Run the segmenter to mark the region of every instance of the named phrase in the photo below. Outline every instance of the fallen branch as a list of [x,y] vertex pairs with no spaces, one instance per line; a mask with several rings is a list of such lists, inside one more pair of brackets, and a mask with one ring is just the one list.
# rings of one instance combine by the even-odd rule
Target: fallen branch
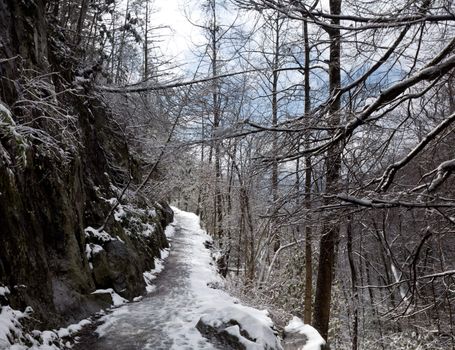
[[358,206],[361,206],[371,208],[391,208],[396,207],[419,208],[451,208],[455,207],[455,199],[453,203],[435,202],[411,202],[396,200],[367,199],[362,199],[347,195],[342,194],[335,197],[341,200]]
[[[455,275],[455,270],[449,270],[443,272],[427,275],[418,277],[414,280],[418,280],[431,279],[449,276]],[[364,289],[367,288],[389,288],[406,282],[410,282],[412,280],[410,279],[405,279],[386,285],[373,285],[358,286],[356,287]]]

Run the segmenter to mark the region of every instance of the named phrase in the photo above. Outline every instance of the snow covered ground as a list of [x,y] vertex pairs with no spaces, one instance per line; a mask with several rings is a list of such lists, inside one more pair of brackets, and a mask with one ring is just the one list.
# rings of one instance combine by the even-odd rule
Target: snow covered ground
[[[35,330],[30,333],[24,333],[21,321],[33,315],[30,307],[23,312],[15,310],[8,306],[2,306],[0,316],[0,350],[54,350],[67,349],[71,347],[70,343],[67,339],[81,330],[85,326],[92,322],[86,319],[82,320],[76,324],[71,325],[67,327],[56,330],[51,330],[41,331]],[[14,340],[12,345],[10,340]]]
[[[299,318],[294,316],[292,320],[288,324],[285,328],[285,331],[287,335],[297,334],[305,336],[306,340],[305,344],[301,346],[299,345],[293,348],[300,350],[320,350],[321,346],[325,344],[325,341],[315,328],[310,325],[302,323],[304,322]],[[298,345],[302,342],[297,342]]]
[[[111,289],[94,291],[94,293],[111,293],[114,306],[120,306],[101,319],[102,323],[97,327],[95,335],[84,335],[74,347],[75,350],[166,349],[217,349],[214,345],[201,335],[196,326],[199,321],[213,329],[221,327],[229,335],[237,337],[247,350],[282,349],[281,345],[272,328],[274,324],[266,312],[245,306],[222,290],[211,288],[224,283],[217,272],[209,250],[205,248],[204,243],[212,239],[200,228],[199,219],[196,215],[173,208],[175,215],[175,221],[166,228],[166,235],[171,242],[172,250],[162,251],[162,259],[156,259],[155,269],[144,273],[144,278],[147,283],[148,297],[135,299],[136,303],[128,303]],[[47,350],[55,350],[71,347],[67,337],[79,332],[83,326],[90,324],[91,320],[83,320],[77,324],[57,330],[39,332],[34,330],[30,335],[22,332],[21,319],[28,317],[27,310],[22,312],[6,307],[2,307],[0,317],[0,350],[7,349],[22,350],[26,349]],[[302,346],[301,340],[291,349],[318,350],[324,341],[315,329],[295,317],[285,329],[286,334],[302,334],[309,340]],[[10,347],[8,339],[12,337],[25,340]],[[0,296],[7,297],[9,290],[0,286]],[[32,345],[24,346],[24,341]]]
[[[241,336],[238,325],[232,325],[227,331],[231,334],[237,334],[244,345],[249,349],[280,348],[279,342],[271,329],[272,323],[266,312],[240,305],[237,300],[221,290],[211,288],[207,285],[215,285],[222,282],[213,264],[209,251],[204,246],[204,242],[212,239],[200,228],[199,219],[196,215],[173,208],[175,212],[175,234],[171,239],[172,249],[166,262],[164,271],[153,280],[156,286],[149,295],[140,302],[127,304],[116,309],[102,319],[103,323],[97,329],[98,339],[90,341],[90,349],[156,349],[217,349],[203,337],[195,327],[202,316],[205,322],[214,325],[233,318],[246,330],[252,338],[257,338],[256,343]],[[80,343],[77,348],[83,349],[87,344]]]

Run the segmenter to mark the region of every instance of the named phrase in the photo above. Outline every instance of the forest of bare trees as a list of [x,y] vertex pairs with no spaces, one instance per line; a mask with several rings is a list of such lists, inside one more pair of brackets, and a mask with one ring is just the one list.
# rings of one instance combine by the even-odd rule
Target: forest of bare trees
[[[293,313],[315,327],[334,349],[455,349],[455,157],[455,6],[451,0],[390,1],[344,0],[188,0],[182,3],[186,19],[200,35],[191,45],[192,62],[183,62],[167,53],[162,43],[179,23],[164,23],[153,0],[46,0],[43,14],[51,26],[54,40],[45,44],[58,48],[60,38],[71,38],[67,67],[76,73],[77,79],[64,88],[82,95],[89,90],[101,95],[114,114],[118,129],[132,153],[141,155],[119,172],[116,186],[160,200],[167,199],[182,209],[196,212],[215,241],[219,253],[217,263],[230,291],[253,305],[271,309],[279,322]],[[71,113],[58,109],[44,93],[38,102],[46,107],[45,117],[23,121],[28,126],[56,121],[55,139],[77,137],[71,134]],[[17,101],[15,109],[29,109],[29,96],[42,90],[47,78],[27,71],[24,80],[24,98]],[[139,185],[132,184],[130,179],[140,169],[146,171]],[[27,65],[12,58],[10,62],[26,72]]]

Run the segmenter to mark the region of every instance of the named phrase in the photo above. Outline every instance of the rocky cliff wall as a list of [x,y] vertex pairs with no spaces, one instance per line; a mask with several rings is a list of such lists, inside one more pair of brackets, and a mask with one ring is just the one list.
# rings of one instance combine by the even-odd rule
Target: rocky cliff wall
[[55,327],[81,319],[107,305],[110,301],[91,293],[97,289],[111,288],[122,296],[129,299],[145,293],[145,285],[142,273],[154,267],[154,260],[167,245],[164,228],[172,219],[172,211],[165,203],[157,204],[144,198],[138,199],[126,192],[122,203],[104,223],[131,175],[137,176],[132,181],[138,180],[141,174],[133,168],[134,160],[108,108],[90,86],[95,69],[79,69],[68,54],[71,50],[56,27],[49,25],[43,15],[44,4],[42,0],[28,1],[0,0],[0,286],[7,287],[10,292],[7,296],[0,296],[1,305],[9,304],[15,309],[33,308],[34,327],[42,328]]

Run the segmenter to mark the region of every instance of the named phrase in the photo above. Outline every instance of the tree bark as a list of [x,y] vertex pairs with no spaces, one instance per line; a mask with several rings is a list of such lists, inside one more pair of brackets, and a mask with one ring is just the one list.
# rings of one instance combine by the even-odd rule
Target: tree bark
[[148,36],[149,8],[149,1],[147,0],[145,2],[145,23],[144,44],[144,81],[148,80],[149,74],[149,70],[148,51],[149,51],[148,44]]
[[[324,221],[320,243],[320,248],[317,281],[314,308],[314,325],[324,339],[328,340],[328,333],[330,314],[332,291],[332,284],[336,259],[335,256],[335,249],[339,236],[340,222],[332,221],[327,217]],[[335,126],[340,124],[340,111],[341,103],[340,96],[336,93],[340,90],[341,82],[340,64],[341,48],[341,41],[340,30],[335,27],[339,24],[339,20],[335,17],[332,21],[333,27],[326,29],[330,38],[329,89],[334,99],[329,109],[331,126]],[[326,159],[326,194],[334,194],[338,192],[340,176],[342,146],[339,141],[328,147]],[[330,11],[332,15],[339,15],[341,12],[341,4],[342,0],[330,0]],[[329,200],[325,200],[329,205],[333,200]]]
[[[118,85],[121,81],[120,77],[121,73],[123,60],[123,52],[126,40],[126,26],[128,22],[129,6],[130,5],[129,0],[127,0],[126,3],[125,15],[124,26],[122,29],[122,31],[119,45],[119,49],[117,55],[117,64],[115,77],[115,81]],[[115,41],[115,36],[114,39]]]
[[79,45],[81,41],[82,35],[82,31],[87,13],[89,0],[82,0],[81,7],[79,14],[76,31],[76,37],[75,46]]
[[358,315],[359,299],[357,287],[357,274],[355,266],[353,254],[352,231],[352,218],[349,216],[347,226],[347,246],[348,258],[351,275],[351,287],[353,308],[352,339],[352,344],[351,346],[352,350],[358,350],[358,321],[359,323]]
[[[215,143],[215,190],[214,207],[215,223],[215,234],[219,239],[223,238],[223,230],[222,226],[223,218],[222,197],[220,185],[221,179],[221,156],[219,140],[218,139]],[[212,58],[211,56],[212,72],[212,76],[215,77],[218,75],[218,60],[217,33],[218,29],[216,7],[216,0],[211,0],[210,4],[212,12],[212,26],[210,29]],[[213,79],[212,101],[213,105],[212,107],[213,111],[213,127],[215,131],[220,127],[221,116],[220,109],[219,83],[217,79]],[[223,242],[220,240],[220,246]]]
[[[304,322],[307,324],[311,324],[312,320],[312,296],[313,290],[312,285],[313,281],[312,260],[312,229],[309,220],[309,212],[311,208],[311,187],[312,169],[311,156],[307,155],[305,158],[305,195],[304,200],[307,211],[307,215],[305,227],[305,284],[304,307]],[[307,21],[304,21],[304,45],[305,52],[304,75],[304,99],[305,117],[308,127],[310,123],[311,102],[310,89],[310,52],[308,32],[308,25]],[[310,132],[308,128],[305,134],[305,146],[307,149],[310,145]]]

